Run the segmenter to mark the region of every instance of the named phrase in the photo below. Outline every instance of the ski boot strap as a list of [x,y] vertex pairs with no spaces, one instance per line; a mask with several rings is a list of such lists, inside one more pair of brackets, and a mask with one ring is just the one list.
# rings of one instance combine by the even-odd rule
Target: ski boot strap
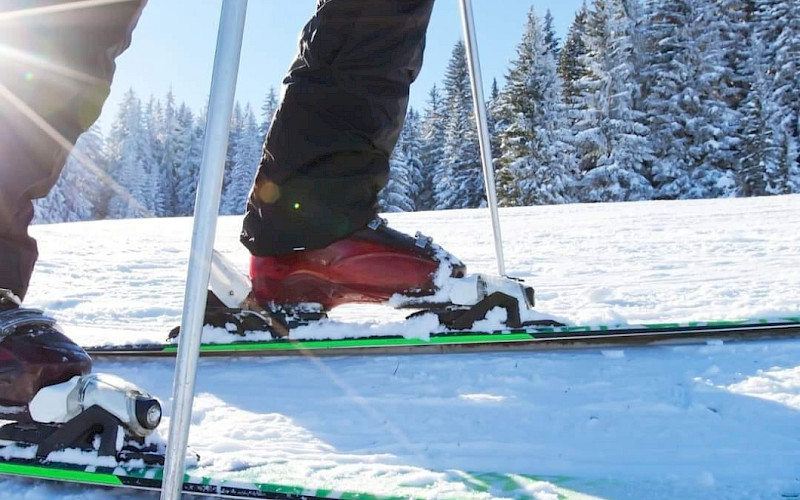
[[0,341],[12,334],[19,328],[25,326],[52,326],[56,323],[55,319],[45,315],[43,311],[37,309],[21,308],[21,300],[10,290],[0,288]]
[[17,309],[0,310],[0,341],[12,334],[19,328],[25,326],[46,326],[51,327],[56,324],[56,320],[46,315],[41,310],[16,308]]

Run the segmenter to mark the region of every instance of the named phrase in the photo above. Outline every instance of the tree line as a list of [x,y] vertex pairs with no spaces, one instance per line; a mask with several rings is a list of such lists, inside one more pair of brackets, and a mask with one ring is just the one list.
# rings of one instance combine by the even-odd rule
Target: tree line
[[[488,104],[491,138],[500,204],[506,206],[564,203],[775,195],[800,192],[800,4],[795,0],[595,0],[578,10],[564,42],[557,38],[549,10],[541,17],[531,8],[521,38],[502,87],[494,81]],[[195,115],[186,105],[176,105],[171,92],[163,101],[152,98],[145,104],[130,90],[106,139],[95,128],[81,138],[76,148],[99,167],[87,170],[73,157],[53,194],[39,203],[39,220],[80,220],[90,218],[190,215],[202,147],[204,112]],[[379,198],[382,211],[408,211],[476,207],[485,204],[478,142],[464,45],[456,43],[442,82],[431,89],[422,113],[410,108],[399,143],[392,156],[390,182]],[[238,105],[233,117],[221,213],[242,213],[277,99],[272,89],[257,114],[250,105]]]
[[[205,109],[196,115],[185,103],[177,104],[171,90],[163,100],[151,97],[145,104],[131,88],[124,96],[113,124],[105,138],[99,125],[95,125],[79,138],[58,182],[47,198],[36,201],[36,222],[53,222],[119,218],[185,216],[192,214],[200,168],[206,118]],[[260,159],[262,145],[278,103],[275,89],[270,89],[258,114],[250,104],[243,106],[237,102],[232,116],[230,138],[227,152],[220,213],[225,214],[243,214],[245,201]]]

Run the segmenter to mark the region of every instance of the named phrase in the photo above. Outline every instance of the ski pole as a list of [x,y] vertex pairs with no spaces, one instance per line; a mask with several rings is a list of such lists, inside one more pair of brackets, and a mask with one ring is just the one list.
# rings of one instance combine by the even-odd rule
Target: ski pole
[[161,500],[178,500],[181,496],[184,476],[185,456],[189,435],[198,361],[213,249],[224,171],[224,167],[240,59],[247,5],[247,0],[223,0],[212,78],[202,160],[196,200],[192,241],[185,292],[181,330],[173,387],[173,400],[167,449],[161,496]]
[[499,218],[496,188],[486,108],[478,50],[473,10],[471,0],[460,0],[464,37],[466,44],[467,57],[470,75],[475,114],[479,136],[479,141],[487,201],[490,210],[498,268],[498,272],[502,276],[506,275],[505,269],[502,238]]

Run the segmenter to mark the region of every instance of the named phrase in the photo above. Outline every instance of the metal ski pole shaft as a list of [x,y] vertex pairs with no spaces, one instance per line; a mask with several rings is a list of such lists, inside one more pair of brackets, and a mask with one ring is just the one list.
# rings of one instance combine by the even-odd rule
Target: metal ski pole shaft
[[476,119],[479,136],[479,140],[487,201],[490,210],[499,275],[506,276],[502,240],[498,209],[495,180],[486,107],[484,95],[474,18],[471,0],[460,0],[463,27],[474,105]]
[[237,80],[247,5],[247,0],[223,0],[212,78],[202,161],[196,199],[192,243],[189,262],[179,345],[173,389],[173,400],[168,443],[161,495],[161,500],[178,500],[181,495],[184,476],[185,456],[189,434],[198,360],[220,199],[227,148]]

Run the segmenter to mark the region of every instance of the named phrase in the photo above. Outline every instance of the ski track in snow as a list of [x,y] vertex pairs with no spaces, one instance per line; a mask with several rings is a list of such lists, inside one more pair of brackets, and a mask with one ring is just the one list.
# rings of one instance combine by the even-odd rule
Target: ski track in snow
[[[190,444],[201,456],[199,472],[241,479],[396,495],[425,491],[428,498],[515,498],[493,490],[484,494],[467,493],[456,479],[461,471],[490,471],[580,478],[560,486],[601,499],[767,499],[800,497],[800,341],[786,341],[564,352],[399,356],[363,358],[285,359],[230,358],[201,360]],[[583,323],[624,321],[634,323],[800,315],[800,195],[768,198],[533,207],[501,210],[508,270],[537,288],[537,310]],[[42,253],[27,303],[53,313],[74,339],[84,344],[162,340],[168,330],[179,323],[191,228],[189,219],[110,221],[34,227]],[[422,231],[464,260],[472,272],[495,272],[494,249],[486,210],[387,215],[393,227],[407,232]],[[157,498],[152,494],[0,478],[2,498],[36,500]],[[94,371],[114,373],[149,390],[169,407],[173,360],[97,361]],[[341,307],[332,318],[359,324],[335,328],[357,332],[402,330],[404,313],[381,307]],[[222,218],[216,246],[246,270],[247,254],[238,244],[239,218]],[[532,482],[517,497],[556,499],[558,491],[550,481]],[[425,332],[405,331],[408,336],[424,336]]]

